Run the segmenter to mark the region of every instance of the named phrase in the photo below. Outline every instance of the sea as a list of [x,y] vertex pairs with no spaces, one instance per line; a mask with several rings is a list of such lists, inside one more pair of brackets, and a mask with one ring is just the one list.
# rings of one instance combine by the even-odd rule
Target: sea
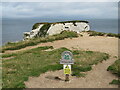
[[[2,18],[2,24],[0,24],[0,27],[2,27],[2,45],[5,45],[5,43],[10,42],[15,42],[23,40],[23,32],[27,32],[31,31],[32,27],[35,23],[42,22],[55,22],[64,21],[73,20],[77,20],[75,19],[49,19],[51,18],[47,19],[49,18],[45,19],[46,18],[42,19],[43,18],[37,19],[8,19],[4,18],[3,20]],[[116,19],[84,19],[88,21],[89,21],[89,26],[90,24],[91,30],[92,30],[100,32],[113,33],[118,33],[118,20]]]

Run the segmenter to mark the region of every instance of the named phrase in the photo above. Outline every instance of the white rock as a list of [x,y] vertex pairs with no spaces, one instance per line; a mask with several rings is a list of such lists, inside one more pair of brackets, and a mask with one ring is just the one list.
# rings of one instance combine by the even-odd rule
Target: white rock
[[[58,34],[65,30],[74,31],[78,33],[80,33],[82,31],[89,31],[90,29],[90,25],[89,27],[88,23],[82,22],[76,22],[74,25],[73,22],[69,22],[71,23],[61,23],[51,24],[50,28],[48,29],[47,34],[50,35]],[[33,30],[30,32],[25,32],[24,35],[24,39],[32,38],[37,35],[40,29],[44,24],[40,24],[38,28]]]

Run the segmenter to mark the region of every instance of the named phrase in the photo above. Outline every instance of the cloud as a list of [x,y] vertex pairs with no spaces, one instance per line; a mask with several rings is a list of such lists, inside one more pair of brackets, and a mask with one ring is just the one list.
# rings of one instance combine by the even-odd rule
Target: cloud
[[117,18],[118,10],[117,3],[113,2],[109,3],[103,2],[105,3],[101,2],[93,2],[95,3],[91,2],[65,2],[67,3],[63,2],[38,2],[40,3],[34,2],[35,3],[27,2],[18,2],[20,3],[13,2],[9,3],[11,2],[7,3],[2,3],[2,7],[3,15],[2,13],[3,18],[28,18],[39,17],[37,18],[42,17],[53,17],[57,16],[66,17],[76,16],[89,18]]
[[119,2],[119,0],[0,0],[3,2]]

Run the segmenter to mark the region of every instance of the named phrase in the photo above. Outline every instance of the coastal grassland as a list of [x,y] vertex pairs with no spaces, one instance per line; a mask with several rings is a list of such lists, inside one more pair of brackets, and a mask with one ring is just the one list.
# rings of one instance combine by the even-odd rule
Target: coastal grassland
[[2,52],[6,51],[7,50],[16,50],[27,47],[28,46],[33,46],[38,44],[41,43],[51,42],[57,40],[62,40],[66,38],[73,38],[78,37],[78,34],[76,32],[70,31],[64,31],[59,34],[53,35],[54,36],[40,37],[31,39],[23,41],[20,41],[16,43],[8,43],[2,47]]
[[[118,76],[119,79],[120,77],[120,59],[119,59],[115,61],[113,65],[112,63],[111,67],[110,65],[107,70],[112,72],[114,74]],[[112,84],[116,84],[120,85],[120,80],[115,80],[115,79],[111,82],[109,83]]]
[[93,31],[87,31],[90,37],[91,36],[102,36],[115,37],[120,38],[120,34],[110,33],[99,32]]
[[[64,48],[55,49],[51,51],[45,51],[45,49],[51,49],[54,47],[50,46],[45,46],[47,47],[40,47],[33,49],[20,52],[16,53],[15,56],[17,57],[8,60],[4,60],[3,58],[3,64],[2,66],[3,70],[2,74],[3,84],[3,88],[25,88],[24,80],[25,81],[27,81],[30,76],[39,76],[39,75],[48,71],[51,71],[63,69],[63,65],[59,64],[60,59],[61,57],[61,53],[64,51],[71,51],[73,53],[73,57],[75,61],[75,63],[76,64],[72,65],[72,71],[73,71],[72,75],[75,76],[80,77],[85,76],[81,73],[88,71],[92,69],[92,65],[95,64],[96,64],[104,60],[107,60],[109,57],[109,55],[105,53],[96,52],[90,51],[70,50],[66,48],[62,47]],[[14,57],[14,54],[10,55],[6,55],[2,57],[8,57],[13,55]]]

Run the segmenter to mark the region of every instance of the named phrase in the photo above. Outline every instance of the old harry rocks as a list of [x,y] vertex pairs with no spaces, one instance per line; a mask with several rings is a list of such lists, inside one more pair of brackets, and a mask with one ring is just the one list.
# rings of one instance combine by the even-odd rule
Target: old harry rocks
[[48,35],[51,35],[58,34],[65,30],[74,31],[78,33],[82,32],[83,31],[89,31],[90,29],[90,25],[89,27],[88,21],[65,21],[63,22],[49,23],[44,22],[46,23],[37,23],[33,25],[33,29],[29,32],[24,32],[24,40],[35,37],[40,37]]

